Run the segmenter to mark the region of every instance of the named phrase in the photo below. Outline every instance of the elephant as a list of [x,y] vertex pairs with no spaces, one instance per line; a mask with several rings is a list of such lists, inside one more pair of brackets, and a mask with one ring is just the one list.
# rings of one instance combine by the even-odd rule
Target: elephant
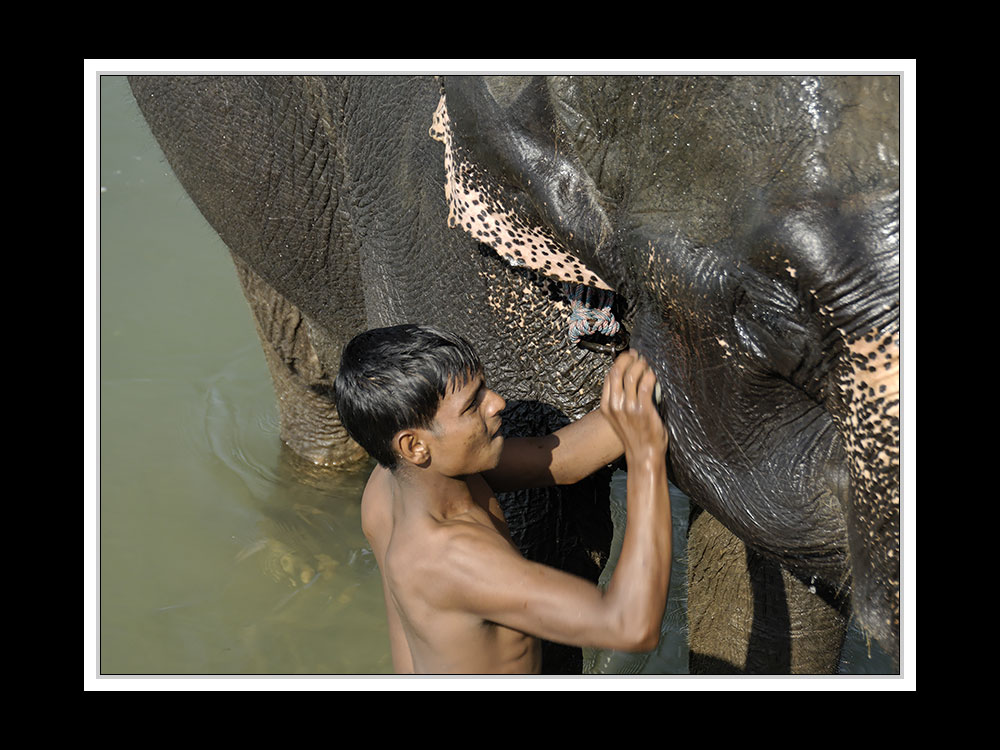
[[[829,673],[835,670],[850,617],[898,660],[900,617],[900,498],[899,83],[898,76],[720,75],[666,76],[291,76],[143,76],[129,78],[136,100],[177,178],[230,250],[255,320],[278,396],[282,440],[304,460],[331,467],[356,467],[366,456],[341,428],[330,396],[341,349],[354,334],[369,327],[415,322],[449,327],[479,349],[491,386],[506,398],[505,435],[544,434],[598,407],[603,379],[616,353],[628,345],[648,358],[659,381],[660,407],[671,437],[667,461],[671,480],[692,498],[688,594],[691,673]],[[572,487],[499,496],[516,542],[526,556],[597,581],[610,545],[609,468]],[[579,668],[579,650],[545,644],[544,671],[569,672]]]

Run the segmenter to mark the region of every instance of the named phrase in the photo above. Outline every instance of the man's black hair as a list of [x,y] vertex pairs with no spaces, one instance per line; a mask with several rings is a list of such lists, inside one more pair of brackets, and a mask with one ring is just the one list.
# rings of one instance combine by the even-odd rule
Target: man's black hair
[[372,329],[357,335],[344,347],[339,371],[334,387],[335,400],[342,424],[352,438],[383,466],[391,470],[396,469],[397,457],[392,447],[392,438],[400,430],[410,428],[429,428],[448,387],[459,388],[483,369],[481,362],[469,343],[459,336],[433,327],[406,324],[392,327]]

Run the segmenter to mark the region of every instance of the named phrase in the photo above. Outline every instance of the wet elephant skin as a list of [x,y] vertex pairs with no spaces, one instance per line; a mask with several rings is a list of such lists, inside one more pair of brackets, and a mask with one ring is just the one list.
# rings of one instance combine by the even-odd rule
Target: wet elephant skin
[[[567,345],[566,282],[611,289],[632,346],[650,357],[661,383],[672,441],[669,462],[673,479],[752,557],[778,566],[784,579],[829,593],[828,612],[799,618],[799,596],[779,596],[787,610],[702,638],[692,631],[692,667],[726,671],[826,671],[843,637],[829,634],[831,612],[843,626],[848,604],[862,627],[895,653],[899,626],[899,437],[898,78],[861,76],[665,77],[229,77],[133,78],[137,100],[178,178],[253,282],[251,304],[282,402],[282,439],[318,464],[350,461],[351,451],[338,442],[337,418],[324,398],[344,341],[365,327],[411,321],[455,328],[479,347],[492,382],[512,406],[507,428],[517,435],[553,429],[595,407],[610,357]],[[609,539],[605,477],[545,499],[501,498],[525,554],[596,579]],[[828,643],[826,656],[759,658],[753,644],[733,650],[718,643],[748,641],[737,631],[770,628],[769,617],[790,632],[786,641]],[[755,611],[753,593],[766,564],[692,570],[692,581],[750,576],[729,608]]]

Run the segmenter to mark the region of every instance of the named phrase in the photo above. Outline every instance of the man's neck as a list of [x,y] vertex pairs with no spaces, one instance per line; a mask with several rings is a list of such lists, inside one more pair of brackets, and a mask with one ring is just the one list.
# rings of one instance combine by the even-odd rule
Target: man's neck
[[468,476],[452,477],[435,472],[428,468],[401,465],[390,475],[400,492],[393,494],[400,500],[406,499],[401,504],[405,513],[415,510],[429,515],[438,520],[447,520],[467,512],[475,503],[467,481]]

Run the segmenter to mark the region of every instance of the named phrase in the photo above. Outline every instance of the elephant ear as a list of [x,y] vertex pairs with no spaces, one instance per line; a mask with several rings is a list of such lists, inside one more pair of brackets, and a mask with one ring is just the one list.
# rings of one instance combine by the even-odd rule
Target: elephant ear
[[[449,79],[454,97],[460,101],[462,127],[456,129],[456,122],[450,116],[444,91],[434,114],[430,136],[444,144],[445,193],[449,208],[448,225],[461,228],[479,242],[488,245],[513,266],[529,268],[545,276],[573,285],[606,290],[613,289],[582,258],[579,249],[590,247],[596,259],[596,236],[606,236],[607,219],[591,196],[593,192],[589,178],[558,155],[554,147],[519,123],[511,120],[478,79]],[[570,216],[578,217],[574,226],[566,218]]]

